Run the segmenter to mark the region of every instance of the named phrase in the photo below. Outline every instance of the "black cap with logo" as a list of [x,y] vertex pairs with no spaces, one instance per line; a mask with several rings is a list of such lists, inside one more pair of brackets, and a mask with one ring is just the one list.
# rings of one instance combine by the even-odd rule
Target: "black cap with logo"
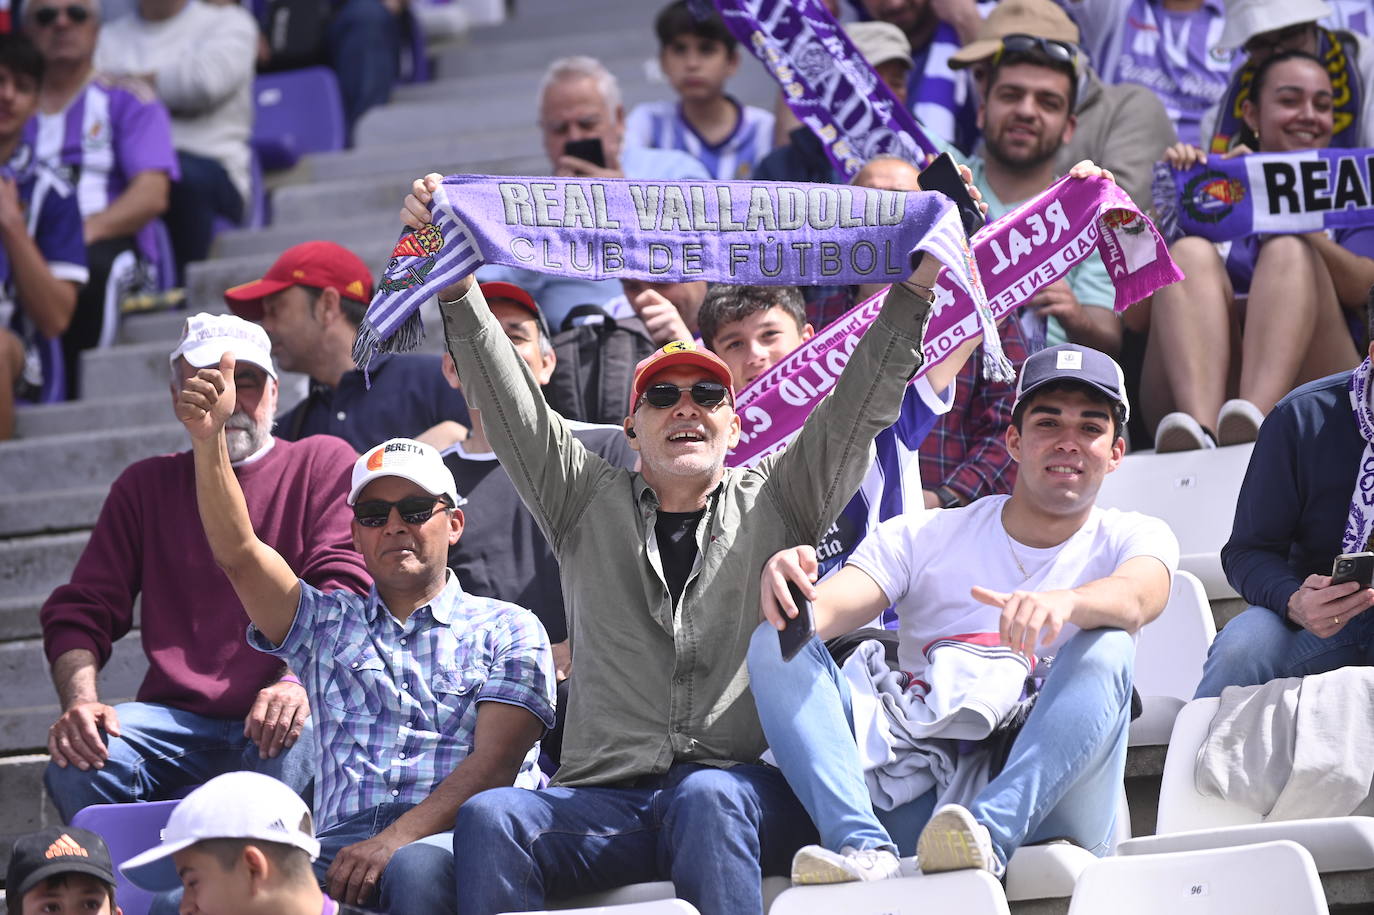
[[48,878],[65,873],[80,873],[90,875],[113,887],[116,881],[110,854],[104,840],[94,832],[76,827],[65,826],[51,828],[20,837],[14,844],[7,872],[5,893],[8,912],[21,913],[23,896]]

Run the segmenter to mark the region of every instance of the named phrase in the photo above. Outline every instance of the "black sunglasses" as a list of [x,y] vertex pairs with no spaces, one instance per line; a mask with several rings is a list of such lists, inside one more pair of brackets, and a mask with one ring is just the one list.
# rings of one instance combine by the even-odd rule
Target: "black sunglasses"
[[411,496],[395,502],[372,500],[356,503],[353,507],[354,518],[361,526],[374,528],[383,526],[389,518],[393,507],[397,509],[403,522],[412,525],[425,524],[433,515],[436,504],[448,505],[448,498],[427,496]]
[[657,383],[649,386],[642,394],[643,399],[651,406],[661,409],[671,408],[678,403],[683,393],[689,393],[697,405],[707,408],[713,408],[726,400],[727,388],[723,383],[712,381],[700,381],[688,387],[682,387],[666,382]]
[[91,12],[87,7],[75,4],[64,6],[46,6],[38,8],[33,14],[34,22],[40,27],[49,27],[57,21],[59,14],[64,13],[69,21],[74,24],[82,24],[90,18]]
[[1005,53],[1021,53],[1038,50],[1054,61],[1069,64],[1076,76],[1077,72],[1077,49],[1067,42],[1019,33],[1003,36],[1001,45],[993,57],[993,65],[997,64]]

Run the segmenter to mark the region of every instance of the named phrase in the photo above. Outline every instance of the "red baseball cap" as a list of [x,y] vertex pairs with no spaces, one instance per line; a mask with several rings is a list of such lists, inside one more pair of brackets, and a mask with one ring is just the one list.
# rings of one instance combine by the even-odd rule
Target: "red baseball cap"
[[654,377],[665,370],[680,366],[692,366],[702,369],[720,381],[730,393],[733,403],[734,391],[730,369],[718,356],[693,342],[679,340],[670,342],[638,363],[634,375],[631,404],[636,404]]
[[484,297],[488,301],[499,299],[513,302],[527,310],[534,316],[546,338],[552,340],[552,333],[541,310],[533,298],[527,291],[515,284],[502,281],[493,281],[479,284]]
[[263,298],[294,285],[336,289],[340,295],[365,304],[370,303],[374,289],[372,275],[363,261],[343,246],[327,241],[310,241],[291,247],[282,253],[262,279],[232,287],[224,292],[225,301],[234,313],[248,320],[259,321],[263,315]]

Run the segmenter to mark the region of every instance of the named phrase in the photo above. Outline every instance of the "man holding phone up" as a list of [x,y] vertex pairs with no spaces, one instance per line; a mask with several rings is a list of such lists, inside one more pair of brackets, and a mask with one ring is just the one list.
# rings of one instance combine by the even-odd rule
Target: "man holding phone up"
[[[1340,578],[1356,573],[1358,579],[1332,583],[1337,557],[1369,551],[1374,524],[1374,408],[1370,401],[1371,360],[1374,346],[1371,342],[1368,357],[1357,369],[1305,384],[1282,399],[1262,424],[1237,502],[1232,534],[1220,557],[1229,582],[1251,606],[1223,627],[1211,647],[1196,697],[1219,696],[1224,687],[1256,685],[1277,678],[1323,673],[1345,666],[1374,664],[1374,615],[1366,612],[1374,602],[1367,561],[1352,558]],[[1374,332],[1374,293],[1372,289],[1366,318]]]
[[[553,175],[561,177],[622,178],[676,180],[710,180],[710,176],[699,160],[681,151],[625,146],[625,112],[616,78],[598,60],[584,55],[553,60],[542,78],[538,95],[538,123]],[[606,303],[622,293],[618,282],[611,280],[598,281],[556,276],[515,267],[486,266],[479,273],[480,282],[511,282],[528,292],[540,305],[554,333],[559,333],[565,315],[577,305]]]
[[[801,848],[793,862],[794,883],[828,883],[896,877],[897,855],[915,852],[924,873],[979,867],[1000,876],[1016,847],[1063,837],[1101,856],[1109,849],[1126,756],[1136,631],[1163,611],[1179,547],[1169,528],[1155,517],[1096,508],[1097,490],[1124,454],[1123,427],[1130,415],[1120,368],[1108,355],[1068,343],[1029,356],[1020,375],[1006,448],[1020,466],[1011,496],[989,495],[968,506],[906,514],[884,522],[864,540],[839,572],[816,586],[817,555],[810,545],[779,551],[765,566],[760,592],[765,621],[755,630],[748,657],[753,693],[773,757],[817,825],[822,845]],[[822,639],[848,632],[891,603],[899,616],[898,661],[913,680],[902,690],[882,688],[893,674],[866,663],[871,642],[860,646],[841,672],[816,638],[789,662],[780,653],[778,632],[797,611],[790,587],[811,601],[817,633]],[[948,746],[1005,728],[1031,670],[1045,680],[999,771],[978,771],[978,755]],[[928,766],[911,764],[919,756],[940,760]]]

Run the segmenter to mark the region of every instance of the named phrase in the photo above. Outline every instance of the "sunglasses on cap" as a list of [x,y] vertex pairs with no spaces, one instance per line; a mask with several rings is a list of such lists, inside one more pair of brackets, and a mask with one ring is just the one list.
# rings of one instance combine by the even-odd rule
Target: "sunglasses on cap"
[[1078,71],[1077,62],[1077,49],[1072,45],[1062,41],[1018,33],[1003,36],[1001,45],[992,58],[993,66],[997,64],[1006,53],[1022,53],[1038,50],[1052,60],[1070,65],[1075,75]]
[[436,504],[448,507],[448,499],[444,497],[424,496],[410,496],[395,502],[372,500],[356,503],[353,507],[354,518],[361,526],[373,528],[384,526],[390,516],[393,506],[397,510],[403,523],[411,525],[424,524],[433,516]]
[[706,408],[714,408],[726,399],[728,391],[724,384],[714,381],[699,381],[688,387],[682,387],[666,382],[655,383],[646,388],[641,398],[651,406],[660,409],[671,408],[677,404],[684,393],[689,393],[696,404]]
[[49,27],[56,22],[60,14],[64,13],[69,21],[74,24],[82,24],[90,18],[91,12],[87,7],[77,4],[62,6],[46,6],[40,7],[33,13],[33,20],[39,27]]

